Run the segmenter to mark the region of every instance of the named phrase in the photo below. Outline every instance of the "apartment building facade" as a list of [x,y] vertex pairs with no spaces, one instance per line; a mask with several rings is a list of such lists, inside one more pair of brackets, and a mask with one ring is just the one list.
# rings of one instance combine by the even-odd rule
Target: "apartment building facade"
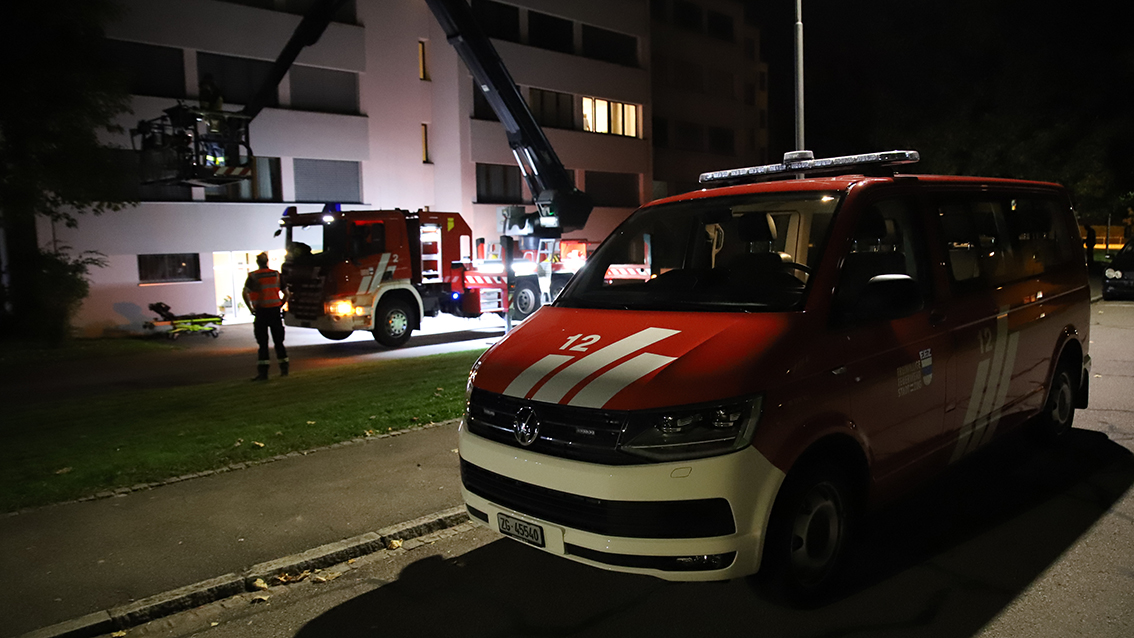
[[696,180],[702,172],[762,164],[768,162],[768,101],[767,66],[760,56],[760,33],[753,17],[745,12],[745,4],[734,0],[650,0],[650,22],[652,91],[653,199],[701,188]]
[[[448,43],[424,0],[360,0],[346,4],[317,44],[304,50],[279,84],[269,104],[249,125],[256,172],[251,180],[220,188],[127,183],[123,186],[139,205],[95,217],[85,215],[76,229],[41,227],[40,231],[79,251],[100,251],[109,264],[91,273],[91,292],[75,322],[84,337],[138,331],[153,317],[147,305],[162,300],[176,313],[221,312],[227,321],[249,320],[239,294],[256,253],[267,250],[276,264],[283,258],[282,240],[272,236],[285,206],[296,205],[301,212],[316,211],[329,202],[356,209],[458,210],[469,222],[475,236],[496,241],[498,208],[531,202],[501,126],[480,99],[471,76]],[[647,0],[581,0],[565,3],[550,0],[472,1],[472,6],[564,164],[597,203],[586,228],[567,236],[597,243],[651,194],[650,25]],[[107,28],[112,58],[131,77],[132,110],[118,122],[127,130],[180,101],[195,104],[206,75],[219,87],[227,110],[237,110],[251,99],[312,0],[123,0],[124,16]],[[129,169],[138,170],[139,157],[127,133],[104,139]]]

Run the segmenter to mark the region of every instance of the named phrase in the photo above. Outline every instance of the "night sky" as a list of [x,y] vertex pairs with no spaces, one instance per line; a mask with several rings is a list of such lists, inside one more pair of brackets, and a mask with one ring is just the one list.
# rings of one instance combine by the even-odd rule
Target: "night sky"
[[[1045,3],[1027,2],[876,0],[867,2],[804,0],[806,145],[819,156],[913,147],[923,155],[922,170],[1056,180],[1068,185],[1088,207],[1105,207],[1133,189],[1134,152],[1134,4],[1111,2]],[[794,145],[793,58],[795,2],[791,0],[758,1],[748,7],[761,26],[762,52],[770,67],[771,160],[777,159]]]

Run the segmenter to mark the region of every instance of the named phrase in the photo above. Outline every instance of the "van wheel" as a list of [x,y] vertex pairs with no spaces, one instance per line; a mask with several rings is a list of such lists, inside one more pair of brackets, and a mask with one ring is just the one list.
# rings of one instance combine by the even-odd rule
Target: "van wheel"
[[1043,412],[1040,416],[1038,425],[1039,432],[1042,437],[1051,440],[1057,439],[1072,429],[1076,400],[1076,388],[1070,368],[1062,365],[1056,372],[1052,380]]
[[377,342],[387,347],[394,348],[404,345],[409,339],[412,333],[412,322],[413,312],[405,301],[397,298],[385,298],[379,304],[375,316],[375,328],[372,333]]
[[321,329],[318,331],[324,338],[335,341],[340,341],[346,339],[352,334],[351,331],[333,331]]
[[540,292],[537,283],[529,279],[524,279],[517,282],[515,286],[511,311],[512,318],[516,320],[521,320],[526,318],[535,312],[541,305]]
[[787,477],[774,505],[764,549],[763,565],[757,577],[773,597],[784,597],[790,602],[798,604],[813,603],[831,594],[837,584],[848,543],[854,506],[848,477],[840,467],[822,462],[810,462],[792,471]]

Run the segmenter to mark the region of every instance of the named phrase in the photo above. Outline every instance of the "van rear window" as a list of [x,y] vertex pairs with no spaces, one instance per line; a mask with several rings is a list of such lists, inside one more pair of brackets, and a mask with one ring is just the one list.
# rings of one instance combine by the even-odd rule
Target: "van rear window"
[[806,192],[743,196],[689,201],[642,209],[632,216],[591,258],[560,298],[558,305],[573,307],[609,307],[649,310],[755,310],[778,311],[798,308],[804,300],[811,271],[817,268],[842,193]]
[[937,202],[951,279],[962,289],[994,287],[1037,276],[1073,261],[1076,246],[1067,223],[1066,206],[1057,200],[1036,196],[991,195],[978,198],[942,199]]

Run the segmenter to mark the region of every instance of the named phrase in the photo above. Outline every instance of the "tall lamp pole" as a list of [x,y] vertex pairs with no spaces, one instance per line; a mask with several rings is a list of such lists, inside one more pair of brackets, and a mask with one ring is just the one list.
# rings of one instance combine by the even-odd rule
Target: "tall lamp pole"
[[796,116],[795,135],[795,149],[801,151],[805,149],[804,130],[804,117],[803,42],[802,0],[796,0],[795,45],[795,112]]

